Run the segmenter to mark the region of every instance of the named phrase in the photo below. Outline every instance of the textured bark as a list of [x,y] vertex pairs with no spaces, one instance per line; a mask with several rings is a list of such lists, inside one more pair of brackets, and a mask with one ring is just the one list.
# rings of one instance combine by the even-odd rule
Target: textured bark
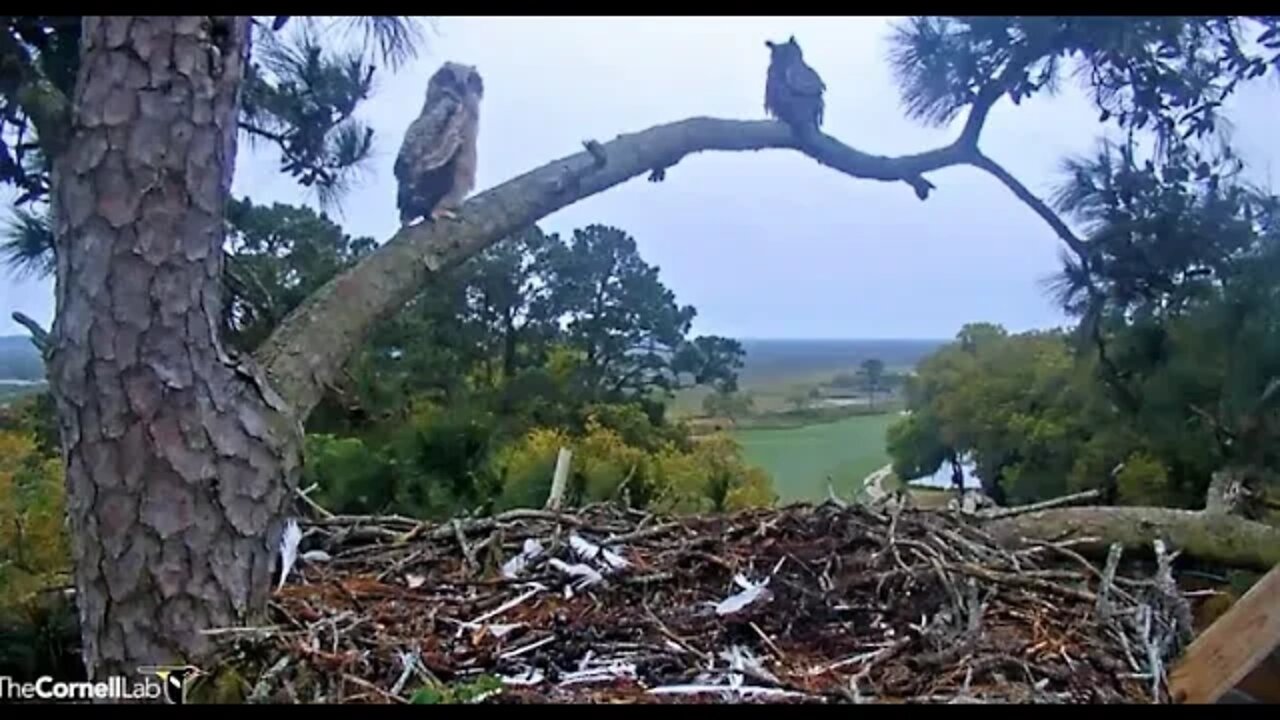
[[1259,466],[1228,466],[1213,473],[1206,495],[1205,512],[1238,515],[1249,519],[1258,520],[1265,516],[1266,508],[1261,506],[1263,498],[1261,490],[1266,471]]
[[933,187],[922,174],[950,166],[967,164],[987,171],[1011,187],[1020,199],[1036,200],[1031,207],[1047,219],[1061,238],[1074,248],[1080,243],[1058,219],[996,164],[978,153],[976,143],[986,106],[969,119],[956,142],[933,150],[894,158],[864,153],[823,134],[803,143],[783,123],[694,118],[655,127],[602,144],[588,143],[588,151],[556,160],[480,194],[463,205],[457,221],[426,222],[404,228],[354,268],[330,281],[285,318],[256,354],[278,391],[305,417],[374,324],[390,315],[411,299],[434,274],[450,268],[555,211],[648,172],[670,168],[687,155],[705,151],[752,151],[766,149],[789,149],[803,152],[822,164],[855,178],[906,182],[923,199]]
[[1266,571],[1280,563],[1280,528],[1222,513],[1149,507],[1081,507],[1049,510],[991,521],[984,526],[987,531],[1007,542],[1016,543],[1023,539],[1054,541],[1067,537],[1097,539],[1090,543],[1073,547],[1078,550],[1103,557],[1111,543],[1119,542],[1129,551],[1150,554],[1153,540],[1161,538],[1188,557],[1226,566]]
[[67,149],[55,162],[53,187],[57,245],[57,312],[50,363],[51,389],[57,402],[66,466],[76,585],[86,665],[91,677],[135,673],[138,665],[197,659],[208,648],[200,629],[242,623],[266,608],[282,525],[281,515],[299,470],[300,426],[278,397],[255,378],[251,367],[229,358],[219,344],[223,219],[235,159],[238,96],[248,45],[247,18],[198,16],[138,17],[85,17],[83,52]]

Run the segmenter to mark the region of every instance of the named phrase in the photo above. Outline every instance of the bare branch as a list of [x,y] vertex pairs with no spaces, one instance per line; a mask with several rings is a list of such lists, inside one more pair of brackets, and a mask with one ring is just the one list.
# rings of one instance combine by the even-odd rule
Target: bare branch
[[37,322],[28,316],[20,312],[13,312],[11,316],[13,320],[27,329],[31,336],[31,341],[33,344],[42,355],[46,355],[51,348],[51,344],[48,332],[41,327]]
[[991,520],[1050,509],[1075,504],[1081,504],[1085,501],[1099,499],[1103,493],[1099,490],[1094,489],[1042,501],[1022,506],[983,511],[978,514],[984,519]]
[[623,136],[545,165],[469,199],[455,221],[426,222],[404,228],[356,266],[329,282],[288,315],[255,354],[276,389],[304,419],[320,398],[322,390],[361,343],[369,329],[408,302],[433,275],[454,266],[555,211],[658,168],[670,168],[687,155],[707,151],[738,152],[771,149],[793,149],[851,177],[910,184],[922,200],[934,186],[923,175],[950,166],[970,164],[996,175],[1076,248],[1080,244],[1053,212],[1006,172],[976,151],[976,138],[987,110],[999,95],[984,98],[975,107],[960,138],[946,146],[916,154],[892,157],[867,154],[822,133],[799,139],[785,124],[769,121],[741,121],[702,117],[683,120]]
[[1017,197],[1045,221],[1072,251],[1082,258],[1086,256],[1087,251],[1084,241],[1078,238],[1065,223],[1047,204],[1032,193],[1019,181],[999,164],[979,152],[975,149],[965,159],[968,164],[985,171],[997,178]]

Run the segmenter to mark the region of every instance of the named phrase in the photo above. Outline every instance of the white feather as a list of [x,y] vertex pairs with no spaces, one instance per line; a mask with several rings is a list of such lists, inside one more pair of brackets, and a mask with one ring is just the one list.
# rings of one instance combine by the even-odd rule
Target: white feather
[[542,545],[536,539],[528,538],[524,543],[521,553],[508,560],[502,567],[501,572],[504,578],[514,579],[520,575],[531,562],[543,554],[544,550]]
[[600,559],[614,571],[625,569],[631,565],[625,558],[607,549],[597,545],[583,538],[576,533],[572,533],[569,538],[570,545],[576,555],[581,559],[590,561]]
[[281,541],[280,549],[281,555],[281,572],[277,590],[282,588],[297,559],[297,551],[302,538],[302,533],[296,519],[291,518],[286,525]]
[[601,682],[609,682],[621,679],[634,679],[636,675],[636,665],[629,663],[615,662],[606,666],[571,672],[563,673],[559,685],[562,687],[570,685]]
[[734,577],[735,584],[744,589],[740,592],[726,598],[715,606],[715,610],[718,615],[726,615],[735,613],[762,598],[767,598],[769,594],[767,587],[769,581],[766,577],[764,582],[758,584],[752,583],[740,574]]
[[578,563],[572,565],[552,557],[548,562],[555,568],[568,575],[580,578],[575,584],[577,590],[602,582],[604,578],[597,570],[585,564]]

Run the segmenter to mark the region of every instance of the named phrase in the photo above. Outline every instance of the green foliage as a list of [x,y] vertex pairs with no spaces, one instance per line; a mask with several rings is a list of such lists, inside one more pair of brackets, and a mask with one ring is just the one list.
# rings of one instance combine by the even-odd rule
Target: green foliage
[[[1107,416],[1087,372],[1076,364],[1067,336],[1059,331],[1009,335],[996,325],[966,325],[954,342],[923,361],[908,386],[910,416],[901,419],[889,432],[889,449],[899,477],[910,478],[934,472],[950,456],[971,458],[986,490],[998,499],[1029,501],[1065,493],[1082,448],[1110,429]],[[1091,486],[1105,480],[1105,475],[1094,478]]]
[[303,479],[304,485],[317,484],[321,490],[320,503],[336,513],[370,514],[382,511],[393,506],[396,493],[394,469],[388,461],[358,438],[352,437],[342,438],[327,434],[309,434],[306,438],[304,474]]
[[[502,415],[502,425],[516,435],[534,425],[570,426],[581,421],[580,409],[591,403],[651,403],[684,380],[726,388],[734,387],[743,352],[737,341],[714,337],[685,338],[694,309],[676,306],[673,295],[638,254],[633,240],[617,229],[593,226],[576,232],[570,244],[533,226],[505,239],[425,289],[407,308],[375,330],[366,350],[350,363],[351,385],[361,405],[384,417],[401,417],[407,398],[423,395],[439,401],[479,403]],[[351,431],[341,425],[313,423],[313,429]]]
[[1219,126],[1218,109],[1240,84],[1280,68],[1280,20],[1274,17],[1183,16],[1103,17],[1051,16],[917,16],[897,25],[891,38],[890,60],[909,116],[934,124],[948,123],[967,107],[983,108],[1006,95],[1015,103],[1041,92],[1054,93],[1068,73],[1081,80],[1100,114],[1100,122],[1112,121],[1123,131],[1152,131],[1161,147],[1175,147],[1187,138],[1209,135]]
[[721,512],[773,505],[777,501],[769,476],[761,468],[748,466],[743,459],[742,448],[728,436],[719,433],[699,439],[689,453],[670,448],[657,454],[654,470],[657,491],[654,503],[657,509],[669,512]]
[[[334,201],[371,153],[374,133],[355,118],[356,109],[371,95],[377,57],[395,67],[412,57],[424,38],[416,18],[400,16],[337,18],[304,17],[277,35],[262,22],[254,21],[254,49],[244,82],[240,128],[251,141],[269,142],[281,152],[281,169],[305,187],[316,189],[323,203]],[[11,184],[21,191],[16,204],[44,203],[49,193],[51,164],[44,147],[50,138],[40,138],[33,117],[51,118],[64,127],[70,123],[68,104],[56,105],[51,97],[73,98],[80,59],[81,16],[7,16],[0,19],[0,149],[0,184]],[[333,50],[321,42],[352,36],[355,29],[359,42],[344,50]],[[34,92],[33,87],[54,92]]]
[[[912,395],[917,417],[900,425],[890,439],[900,468],[918,470],[944,455],[938,446],[976,456],[980,475],[1027,495],[1051,493],[1065,476],[1068,487],[1097,486],[1124,460],[1114,479],[1120,501],[1196,505],[1212,472],[1225,465],[1246,466],[1265,476],[1279,468],[1276,377],[1280,377],[1280,336],[1275,324],[1280,256],[1276,249],[1278,199],[1243,186],[1238,177],[1244,165],[1219,132],[1221,107],[1240,85],[1280,68],[1280,19],[1272,16],[1099,18],[1047,17],[916,17],[896,27],[891,57],[909,114],[939,124],[970,108],[966,139],[973,141],[990,105],[1006,94],[1015,102],[1040,92],[1053,92],[1068,70],[1085,83],[1104,123],[1113,122],[1125,133],[1123,143],[1104,143],[1095,156],[1065,162],[1066,181],[1053,203],[1086,231],[1048,287],[1062,307],[1077,318],[1070,360],[1027,356],[1028,342],[993,343],[989,328],[963,333],[958,343],[971,357],[945,351],[923,373]],[[1000,378],[1030,385],[1023,407],[1004,394]]]
[[495,442],[495,418],[491,413],[477,407],[424,405],[416,410],[408,423],[391,437],[389,451],[394,459],[398,481],[394,508],[419,517],[443,517],[490,504],[498,489],[489,466],[490,454]]
[[29,679],[44,674],[70,679],[81,676],[74,609],[60,590],[68,583],[71,559],[69,541],[63,521],[65,500],[61,459],[55,454],[42,451],[41,444],[23,425],[28,424],[23,411],[6,415],[0,423],[0,674]]
[[52,228],[43,216],[23,207],[17,207],[3,229],[3,239],[0,243],[0,261],[8,267],[14,275],[21,277],[28,276],[45,277],[53,274],[55,269],[52,250],[54,243]]
[[680,373],[691,374],[697,384],[724,384],[728,390],[736,386],[736,370],[741,367],[742,345],[724,338],[700,338],[687,344],[685,337],[697,312],[690,306],[677,306],[673,293],[658,279],[659,268],[647,264],[640,256],[634,239],[619,229],[599,224],[573,231],[573,238],[550,253],[547,282],[554,288],[552,302],[555,315],[564,323],[567,342],[585,353],[580,381],[588,397],[594,400],[632,398],[677,387]]
[[1280,470],[1280,411],[1275,402],[1280,366],[1280,248],[1280,199],[1247,187],[1237,177],[1241,164],[1227,147],[1211,158],[1181,147],[1165,153],[1158,161],[1139,161],[1133,143],[1069,164],[1070,177],[1056,198],[1060,208],[1080,221],[1089,231],[1085,252],[1067,260],[1052,285],[1063,308],[1079,318],[1076,346],[1094,361],[1097,380],[1153,456],[1159,458],[1166,472],[1134,485],[1149,488],[1158,481],[1167,483],[1164,493],[1181,505],[1202,498],[1212,472],[1226,466],[1241,466],[1262,477]]
[[53,457],[60,454],[60,448],[55,405],[51,394],[44,390],[21,397],[4,406],[0,406],[0,431],[9,431],[31,438],[35,444],[35,451],[42,457]]
[[257,346],[283,317],[323,284],[370,252],[377,245],[372,238],[352,238],[326,216],[307,208],[276,203],[271,206],[255,205],[248,198],[228,202],[226,218],[228,223],[226,278],[231,293],[225,306],[230,342],[247,352]]
[[425,686],[418,689],[410,696],[410,704],[461,704],[474,702],[486,695],[496,692],[503,687],[502,682],[499,678],[488,675],[482,675],[471,681]]
[[895,422],[887,431],[886,444],[887,450],[892,458],[892,470],[897,477],[911,479],[931,475],[952,455],[952,451],[941,439],[940,421],[933,413],[922,409]]
[[1168,475],[1163,463],[1146,452],[1137,452],[1127,458],[1116,476],[1118,496],[1120,501],[1127,504],[1142,504],[1163,505],[1176,503],[1176,497],[1169,492],[1170,486]]
[[72,97],[79,64],[80,18],[75,16],[26,16],[0,16],[0,100],[0,184],[12,185],[19,193],[16,204],[20,206],[45,199],[49,192],[50,159],[31,121],[32,116],[44,117],[65,113],[65,107],[56,107],[48,92],[32,92],[30,86],[45,86],[65,97]]
[[0,591],[0,615],[17,611],[44,590],[59,581],[68,569],[69,545],[63,524],[64,494],[61,459],[40,454],[35,438],[27,434],[0,430]]
[[[768,474],[745,463],[739,446],[726,436],[714,436],[684,443],[662,439],[662,428],[644,428],[632,409],[613,409],[613,427],[601,422],[601,409],[597,407],[589,418],[583,433],[577,437],[558,429],[536,428],[500,453],[495,463],[503,482],[498,508],[540,507],[548,496],[558,451],[568,447],[573,453],[564,501],[574,505],[606,500],[629,500],[634,507],[650,507],[669,512],[693,512],[735,509],[769,505],[775,500]],[[620,416],[630,416],[630,422],[623,426],[615,421]]]

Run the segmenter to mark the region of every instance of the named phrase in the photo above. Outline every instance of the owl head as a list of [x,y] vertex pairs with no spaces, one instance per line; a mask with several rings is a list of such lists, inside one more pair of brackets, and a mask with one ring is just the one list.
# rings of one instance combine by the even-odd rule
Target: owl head
[[771,57],[773,61],[778,62],[799,60],[803,60],[802,51],[793,34],[785,43],[777,43],[767,40],[764,42],[771,52]]
[[446,62],[431,78],[428,85],[428,95],[434,95],[445,94],[454,96],[460,99],[469,96],[477,99],[483,97],[483,81],[475,66],[452,62]]

